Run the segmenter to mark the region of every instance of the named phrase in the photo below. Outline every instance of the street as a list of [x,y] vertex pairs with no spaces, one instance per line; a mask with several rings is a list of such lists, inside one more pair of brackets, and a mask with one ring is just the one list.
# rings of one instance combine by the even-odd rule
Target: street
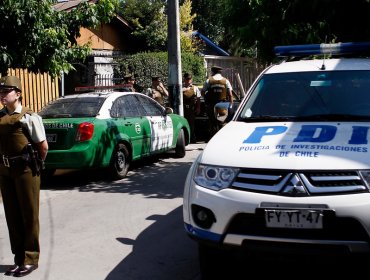
[[[182,215],[182,203],[183,183],[190,165],[205,145],[205,143],[187,145],[187,156],[182,159],[176,159],[169,153],[156,159],[148,159],[136,164],[125,179],[117,181],[110,181],[104,178],[104,171],[58,171],[54,177],[43,182],[41,193],[40,213],[41,235],[40,233],[41,251],[39,268],[29,275],[26,279],[51,280],[80,280],[152,279],[178,279],[188,280],[199,279],[199,269],[196,243],[187,236],[183,228]],[[13,264],[13,256],[10,249],[8,234],[2,204],[0,210],[0,279],[11,279],[3,274],[8,266]]]

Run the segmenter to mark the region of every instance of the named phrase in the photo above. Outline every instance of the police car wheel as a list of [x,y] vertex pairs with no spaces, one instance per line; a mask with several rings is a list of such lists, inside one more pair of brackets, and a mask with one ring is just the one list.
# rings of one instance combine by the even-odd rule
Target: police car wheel
[[51,177],[55,174],[56,170],[57,169],[45,169],[41,171],[41,177],[43,178],[47,178]]
[[129,151],[125,144],[118,144],[112,156],[111,165],[110,167],[112,172],[113,177],[117,178],[118,179],[122,179],[126,177],[130,164]]
[[186,153],[185,142],[184,130],[182,128],[181,131],[179,133],[176,144],[175,153],[176,157],[181,158],[183,158],[184,157]]

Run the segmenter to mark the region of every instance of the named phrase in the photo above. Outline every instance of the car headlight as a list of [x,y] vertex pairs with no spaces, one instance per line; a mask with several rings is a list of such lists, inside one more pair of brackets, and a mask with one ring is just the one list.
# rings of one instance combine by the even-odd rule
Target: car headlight
[[219,166],[207,165],[203,164],[199,164],[195,171],[194,177],[194,181],[200,186],[210,189],[215,190],[220,190],[229,187],[238,173],[239,169],[238,168],[234,168]]

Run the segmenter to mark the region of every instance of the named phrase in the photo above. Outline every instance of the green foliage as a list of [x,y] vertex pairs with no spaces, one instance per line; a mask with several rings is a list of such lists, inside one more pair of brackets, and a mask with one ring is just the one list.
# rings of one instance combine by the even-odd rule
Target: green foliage
[[[225,8],[224,5],[224,0],[217,0],[219,1],[211,0],[194,0],[192,4],[192,12],[198,15],[194,20],[194,29],[197,30],[208,37],[217,44],[223,42],[225,29],[226,25],[225,26],[222,20]],[[239,10],[239,3],[233,7],[235,10]],[[239,2],[245,2],[244,0]]]
[[[168,52],[142,52],[118,60],[115,70],[115,77],[122,77],[128,74],[133,74],[136,79],[136,83],[143,88],[147,88],[151,86],[151,76],[160,76],[162,79],[165,85],[167,85],[168,69]],[[183,73],[188,72],[193,73],[194,78],[193,79],[195,83],[203,83],[206,74],[205,71],[203,58],[192,53],[182,53],[182,61]]]
[[[138,40],[139,52],[149,51],[154,52],[163,51],[167,51],[168,29],[166,1],[160,0],[126,0],[121,2],[121,8],[120,12],[122,15],[130,24],[134,29],[132,33],[136,38]],[[197,49],[193,46],[191,41],[192,23],[195,17],[191,12],[192,0],[185,0],[183,4],[179,6],[180,22],[180,38],[181,50],[184,52],[195,52]]]
[[223,26],[226,27],[225,41],[230,42],[229,49],[234,55],[254,55],[257,48],[257,56],[260,61],[265,62],[270,62],[274,59],[273,48],[277,45],[341,42],[366,41],[370,40],[370,28],[367,21],[370,10],[370,0],[355,0],[348,2],[337,0],[256,0],[223,0],[225,9],[222,12]]
[[79,33],[80,27],[95,27],[101,22],[108,22],[112,17],[118,4],[117,0],[101,0],[95,5],[90,5],[86,2],[82,2],[77,8],[69,12],[57,12],[51,7],[54,1],[46,0],[3,0],[0,6],[0,16],[1,20],[0,25],[0,72],[6,74],[8,68],[26,68],[31,71],[36,72],[47,72],[53,76],[58,76],[62,71],[67,73],[73,69],[72,62],[84,60],[91,50],[89,44],[82,46],[76,45],[76,38],[81,35]]
[[167,40],[167,17],[165,13],[165,3],[161,0],[126,0],[121,3],[120,13],[130,24],[134,29],[132,34],[135,36],[140,43],[138,45],[143,47],[137,51],[162,51],[166,50]]
[[180,22],[180,39],[181,51],[184,52],[196,52],[198,48],[193,43],[192,39],[191,34],[193,30],[193,22],[196,17],[196,14],[192,14],[191,12],[192,8],[192,1],[190,0],[185,0],[183,4],[179,6]]

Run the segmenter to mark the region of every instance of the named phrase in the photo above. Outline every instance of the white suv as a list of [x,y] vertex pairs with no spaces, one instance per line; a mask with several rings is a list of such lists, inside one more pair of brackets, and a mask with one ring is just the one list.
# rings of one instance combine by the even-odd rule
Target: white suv
[[224,248],[228,246],[261,249],[262,245],[298,248],[322,248],[357,253],[370,253],[370,59],[360,58],[360,54],[370,54],[370,43],[341,43],[334,44],[283,46],[274,48],[278,55],[286,57],[283,61],[267,68],[255,81],[230,122],[209,141],[203,152],[191,166],[185,183],[184,194],[183,215],[186,232],[200,244],[200,259],[213,258],[216,248]]

